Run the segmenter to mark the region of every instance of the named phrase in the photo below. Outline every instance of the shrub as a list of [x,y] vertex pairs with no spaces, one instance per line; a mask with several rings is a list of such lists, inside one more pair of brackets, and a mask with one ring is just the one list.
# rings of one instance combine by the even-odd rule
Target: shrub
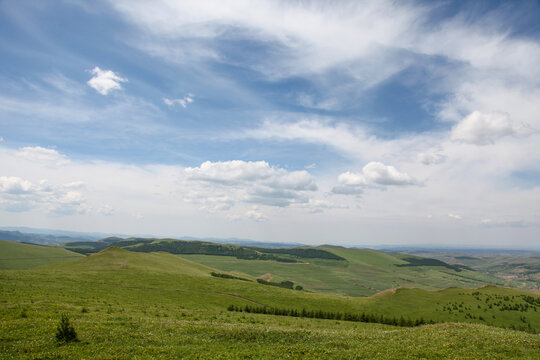
[[69,321],[69,318],[64,314],[62,314],[61,319],[57,327],[56,335],[56,339],[58,343],[62,343],[73,342],[78,341],[77,335],[75,330]]
[[22,318],[27,318],[28,316],[26,308],[23,308],[19,314],[19,317]]

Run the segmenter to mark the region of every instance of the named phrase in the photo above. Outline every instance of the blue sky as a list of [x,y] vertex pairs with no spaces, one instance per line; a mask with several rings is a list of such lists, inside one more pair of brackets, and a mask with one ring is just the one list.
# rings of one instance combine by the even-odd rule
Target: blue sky
[[540,247],[540,5],[539,1],[403,2],[381,1],[105,1],[7,1],[0,2],[0,225],[46,227],[70,230],[157,234],[161,236],[246,237],[259,240],[354,245],[438,243],[447,245]]

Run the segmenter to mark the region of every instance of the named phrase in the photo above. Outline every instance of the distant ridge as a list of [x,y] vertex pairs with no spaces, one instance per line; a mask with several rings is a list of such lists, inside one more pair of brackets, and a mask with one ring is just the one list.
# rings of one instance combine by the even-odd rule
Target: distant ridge
[[[157,238],[156,236],[147,234],[141,234],[129,235],[116,233],[86,232],[82,232],[24,227],[0,227],[0,239],[46,245],[66,243],[69,242],[80,242],[97,241],[103,239],[112,237],[124,239],[131,238]],[[304,244],[298,243],[274,242],[262,242],[249,239],[235,238],[220,238],[210,237],[206,238],[202,237],[183,236],[181,237],[173,236],[168,238],[177,240],[192,241],[199,241],[246,246],[253,246],[269,248],[286,248],[304,246]]]

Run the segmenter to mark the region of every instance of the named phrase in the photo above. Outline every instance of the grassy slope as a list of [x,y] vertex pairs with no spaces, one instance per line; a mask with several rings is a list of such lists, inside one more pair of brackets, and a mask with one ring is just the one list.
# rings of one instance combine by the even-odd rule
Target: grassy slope
[[82,255],[73,252],[60,247],[28,244],[4,240],[0,240],[0,269],[28,269],[44,265],[67,261],[82,257]]
[[400,267],[394,266],[407,263],[402,259],[410,255],[389,253],[373,250],[363,250],[328,246],[322,248],[345,258],[348,262],[342,261],[307,259],[303,263],[289,264],[272,261],[246,260],[237,259],[233,257],[200,255],[180,255],[184,258],[225,271],[234,271],[246,273],[254,277],[270,274],[277,280],[290,280],[301,285],[310,290],[354,296],[369,296],[386,289],[400,287],[417,287],[427,289],[437,289],[453,286],[459,286],[473,288],[488,284],[504,284],[501,280],[487,275],[467,270],[457,271],[442,267],[431,266],[409,267]]
[[[439,302],[461,299],[469,306],[470,290],[452,289],[436,292],[402,289],[393,294],[389,292],[365,299],[302,292],[278,288],[242,281],[214,278],[208,275],[211,269],[166,253],[148,254],[132,253],[118,249],[110,249],[99,254],[75,261],[27,271],[0,271],[0,358],[10,359],[57,358],[61,357],[110,359],[187,357],[194,358],[233,358],[246,357],[269,358],[297,357],[360,358],[536,358],[540,348],[540,336],[475,324],[441,324],[410,328],[398,328],[384,325],[227,312],[224,308],[230,304],[242,305],[258,303],[278,307],[302,307],[332,311],[383,311],[389,314],[400,312],[408,316]],[[59,347],[54,343],[54,331],[61,313],[67,313],[77,329],[81,342]],[[485,288],[479,292],[501,292],[518,296],[521,292],[511,289]],[[519,313],[510,321],[519,321]],[[530,318],[540,325],[540,318]]]
[[469,255],[445,252],[438,253],[418,253],[416,255],[436,258],[451,264],[462,264],[479,271],[492,274],[504,279],[509,286],[530,290],[540,291],[540,257],[536,256],[511,256],[502,254],[492,255]]

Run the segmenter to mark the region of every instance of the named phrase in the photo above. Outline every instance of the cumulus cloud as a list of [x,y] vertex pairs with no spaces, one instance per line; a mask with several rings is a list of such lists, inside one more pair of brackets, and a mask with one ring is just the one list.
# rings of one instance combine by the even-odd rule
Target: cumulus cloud
[[108,95],[111,91],[118,90],[122,89],[121,83],[129,81],[126,79],[121,77],[114,72],[110,70],[103,70],[96,66],[91,72],[94,76],[86,83],[98,92],[103,95]]
[[210,199],[219,200],[224,197],[215,195],[225,191],[235,194],[235,198],[247,203],[254,203],[272,206],[285,207],[295,203],[301,203],[309,201],[308,192],[317,191],[317,186],[313,178],[307,171],[303,170],[291,172],[281,168],[272,167],[266,161],[251,161],[234,160],[222,162],[205,162],[198,167],[190,167],[183,170],[190,182],[197,182],[200,186],[212,194],[206,194],[202,190],[198,196],[203,192],[204,203],[216,203],[220,206],[231,207],[233,201],[231,197],[227,197],[227,201],[210,201]]
[[17,156],[33,162],[41,163],[49,165],[53,165],[60,166],[68,164],[69,160],[67,156],[60,154],[57,150],[50,148],[46,148],[38,146],[33,147],[23,147],[19,149],[16,153]]
[[188,104],[192,103],[195,100],[193,99],[194,95],[193,94],[189,94],[183,98],[179,99],[173,99],[163,98],[164,103],[170,107],[172,107],[176,105],[177,104],[183,107],[184,108],[186,108]]
[[504,137],[511,136],[525,135],[529,132],[528,128],[523,124],[517,125],[512,122],[508,114],[499,112],[483,113],[478,111],[474,111],[453,127],[450,138],[454,141],[477,145],[485,145],[492,144],[497,140]]
[[27,180],[17,177],[10,177],[2,176],[0,179],[0,203],[7,211],[16,212],[25,211],[40,207],[50,214],[65,215],[71,215],[77,213],[87,213],[90,209],[85,198],[82,193],[73,189],[73,184],[60,185],[54,186],[43,180],[38,183],[33,183]]
[[64,215],[83,214],[88,213],[90,209],[83,194],[77,191],[69,191],[62,193],[56,193],[55,198],[50,200],[48,205],[48,209],[50,213],[58,215]]
[[418,185],[418,181],[413,178],[406,173],[398,171],[394,166],[386,165],[380,162],[376,162],[372,161],[364,166],[361,173],[346,172],[339,175],[338,178],[340,185],[333,188],[332,192],[336,194],[353,195],[358,195],[362,193],[364,187],[406,186],[409,185]]
[[30,193],[34,190],[35,186],[30,182],[17,177],[12,177],[0,176],[0,193],[12,195],[16,195]]
[[447,213],[448,217],[453,219],[460,220],[462,219],[462,216],[458,215],[459,214],[448,213],[448,215]]
[[354,173],[348,172],[341,174],[338,178],[339,182],[344,185],[350,185],[354,186],[359,185],[395,185],[399,186],[408,185],[413,185],[417,183],[412,177],[405,173],[399,171],[393,166],[385,165],[379,162],[370,162],[364,166],[361,173]]

